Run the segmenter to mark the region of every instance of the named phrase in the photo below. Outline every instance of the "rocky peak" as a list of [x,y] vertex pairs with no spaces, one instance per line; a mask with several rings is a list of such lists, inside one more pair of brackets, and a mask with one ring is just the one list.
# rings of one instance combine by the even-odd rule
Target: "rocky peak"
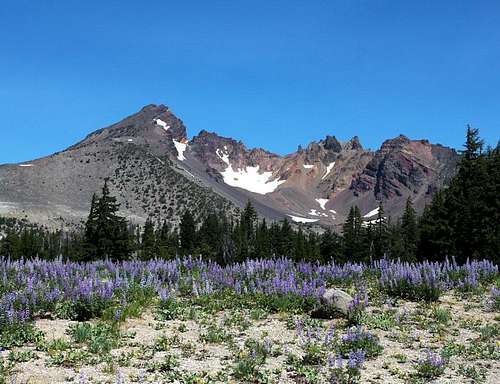
[[68,149],[73,149],[86,146],[112,142],[133,143],[137,145],[150,145],[157,148],[161,151],[160,147],[162,143],[170,148],[173,140],[181,141],[187,137],[186,129],[182,121],[175,116],[165,105],[157,105],[151,104],[144,107],[138,112],[125,118],[117,123],[98,130],[88,135],[84,140]]
[[[390,151],[399,149],[406,145],[408,145],[411,141],[407,136],[400,134],[400,135],[394,138],[386,140],[382,143],[380,151]],[[414,141],[417,142],[417,140]]]
[[390,199],[394,197],[414,196],[418,194],[424,194],[429,185],[442,175],[445,180],[452,172],[457,159],[456,153],[453,149],[434,145],[425,140],[411,140],[402,134],[394,138],[384,141],[380,149],[375,152],[374,156],[360,175],[351,183],[351,189],[356,194],[372,191],[377,199]]
[[347,150],[363,150],[363,148],[359,140],[358,136],[355,136],[351,139],[346,143],[345,142],[344,149]]
[[343,149],[340,143],[336,138],[335,136],[331,136],[327,135],[323,143],[325,150],[329,150],[335,152],[339,152]]

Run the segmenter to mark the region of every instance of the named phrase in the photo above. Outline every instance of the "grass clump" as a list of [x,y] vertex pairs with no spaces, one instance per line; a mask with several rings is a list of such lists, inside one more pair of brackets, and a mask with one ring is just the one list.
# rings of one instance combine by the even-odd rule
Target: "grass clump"
[[5,349],[9,349],[15,347],[20,347],[25,346],[28,344],[36,344],[42,342],[44,338],[43,332],[35,327],[32,323],[20,323],[18,324],[14,324],[8,327],[4,327],[4,328],[0,330],[0,348]]
[[102,322],[94,324],[88,323],[81,323],[70,326],[68,333],[77,344],[85,344],[89,352],[93,354],[106,354],[119,345],[120,332],[116,326]]
[[214,325],[210,325],[205,332],[200,335],[200,341],[208,343],[222,343],[227,341],[231,339],[231,335],[227,333],[225,329],[221,327]]

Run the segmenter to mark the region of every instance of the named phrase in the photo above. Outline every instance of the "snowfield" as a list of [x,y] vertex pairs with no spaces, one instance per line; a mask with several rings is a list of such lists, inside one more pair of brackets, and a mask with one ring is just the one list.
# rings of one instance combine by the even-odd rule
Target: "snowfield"
[[188,144],[187,142],[185,143],[179,141],[173,140],[173,142],[177,151],[178,155],[177,154],[177,159],[181,161],[184,161],[185,159],[184,153],[187,148]]
[[379,212],[379,207],[378,207],[374,209],[363,216],[365,218],[369,218],[373,216],[378,214]]
[[272,172],[260,172],[260,167],[258,166],[253,167],[249,166],[242,169],[234,170],[230,162],[228,153],[217,149],[216,154],[227,166],[225,170],[221,174],[225,183],[233,187],[237,187],[252,192],[264,195],[275,191],[277,187],[287,180],[272,179],[273,175]]
[[319,219],[313,219],[296,216],[292,215],[288,215],[292,220],[292,221],[300,223],[311,223],[319,221]]

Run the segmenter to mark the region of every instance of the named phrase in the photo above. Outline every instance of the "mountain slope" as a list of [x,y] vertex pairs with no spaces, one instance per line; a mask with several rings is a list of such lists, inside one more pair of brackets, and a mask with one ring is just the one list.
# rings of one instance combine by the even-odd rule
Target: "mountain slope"
[[403,136],[388,140],[375,152],[364,149],[356,136],[343,144],[332,135],[286,156],[280,156],[259,148],[249,149],[241,142],[202,130],[188,142],[185,125],[165,106],[148,105],[137,113],[126,118],[118,123],[91,133],[82,141],[59,153],[24,164],[0,165],[0,214],[27,218],[33,221],[56,225],[78,222],[87,215],[91,196],[102,187],[104,180],[109,178],[112,191],[122,204],[123,214],[140,223],[150,216],[160,220],[165,219],[175,226],[186,207],[201,216],[212,210],[232,215],[250,199],[262,216],[272,219],[290,218],[294,221],[316,223],[329,226],[341,224],[351,205],[356,204],[366,213],[373,211],[381,199],[389,215],[398,216],[408,195],[413,198],[418,208],[422,208],[432,195],[453,173],[458,156],[454,150],[422,140],[411,140]]
[[[84,140],[62,152],[24,164],[0,166],[0,214],[25,217],[32,221],[57,226],[67,223],[77,223],[87,215],[92,194],[101,189],[105,179],[109,178],[111,191],[122,205],[123,214],[135,221],[142,222],[149,216],[167,220],[173,224],[177,223],[184,209],[188,208],[197,213],[211,210],[233,212],[236,207],[228,201],[183,173],[176,165],[177,150],[174,144],[186,138],[185,127],[166,107],[151,105],[118,123],[90,134]],[[157,119],[166,124],[167,130],[157,123]]]

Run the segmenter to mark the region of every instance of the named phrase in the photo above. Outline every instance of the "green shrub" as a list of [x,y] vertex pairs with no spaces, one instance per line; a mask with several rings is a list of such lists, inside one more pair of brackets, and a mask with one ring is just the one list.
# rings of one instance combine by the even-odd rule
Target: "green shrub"
[[103,322],[96,323],[98,324],[82,323],[73,325],[68,329],[68,333],[76,343],[87,345],[88,351],[94,354],[104,354],[109,353],[112,349],[117,347],[119,343],[119,339],[120,335],[117,327]]
[[15,324],[9,327],[0,330],[0,348],[7,349],[14,347],[21,347],[27,344],[33,344],[41,342],[44,338],[43,332],[39,330],[31,323],[21,323],[19,324]]

